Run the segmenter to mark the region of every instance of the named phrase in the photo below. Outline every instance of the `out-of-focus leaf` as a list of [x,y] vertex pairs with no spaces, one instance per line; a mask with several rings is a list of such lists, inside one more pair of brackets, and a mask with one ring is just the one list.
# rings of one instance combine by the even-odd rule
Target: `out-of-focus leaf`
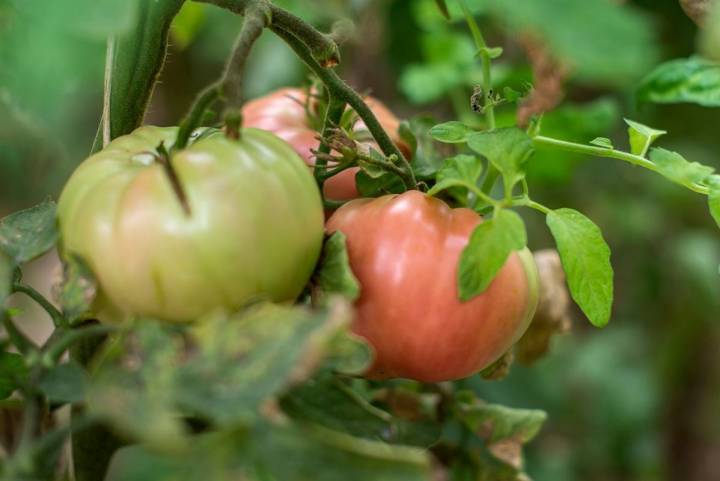
[[[113,45],[113,54],[109,68],[110,99],[108,112],[103,114],[109,116],[109,127],[110,139],[129,133],[141,124],[157,78],[165,60],[169,30],[172,22],[186,0],[156,0],[151,2],[140,2],[137,20],[130,29],[117,37]],[[103,143],[100,128],[93,147],[93,151],[99,150]]]
[[359,282],[353,273],[349,263],[345,235],[338,230],[325,241],[321,258],[314,279],[316,287],[315,296],[317,302],[321,305],[326,304],[329,296],[336,294],[342,295],[352,302],[359,296],[360,290]]
[[555,239],[572,297],[594,326],[601,327],[605,326],[610,318],[613,299],[613,271],[610,261],[610,250],[599,228],[589,219],[577,211],[570,209],[557,209],[547,215],[547,223]]
[[502,174],[507,186],[511,187],[524,177],[525,165],[534,152],[532,140],[525,132],[517,128],[512,127],[474,133],[468,137],[468,144],[471,149],[487,158]]
[[438,150],[438,146],[430,134],[430,130],[436,123],[430,116],[418,116],[411,119],[408,124],[409,128],[414,135],[417,144],[411,164],[417,178],[422,180],[432,178],[443,163],[444,156]]
[[38,384],[40,388],[50,401],[58,403],[75,403],[83,401],[85,395],[87,380],[87,375],[84,369],[77,363],[73,361],[69,361],[58,365],[46,371],[40,379]]
[[483,222],[475,228],[467,245],[462,252],[458,272],[458,280],[460,299],[466,301],[480,294],[488,287],[511,253],[524,248],[527,242],[525,226],[519,215],[509,210],[500,210],[491,220]]
[[451,121],[433,126],[430,130],[430,135],[436,140],[445,143],[463,143],[467,142],[470,135],[476,132],[475,130],[458,121]]
[[658,166],[658,171],[667,178],[678,183],[703,183],[713,174],[714,168],[695,162],[690,162],[676,152],[660,148],[653,148],[650,153],[650,160]]
[[58,299],[63,311],[63,315],[68,321],[72,323],[81,318],[83,314],[87,313],[97,293],[97,282],[93,273],[85,261],[77,255],[70,253],[64,261],[63,281],[58,294]]
[[211,434],[198,437],[191,448],[176,455],[159,455],[138,446],[121,449],[115,456],[105,481],[203,481],[209,479],[244,479],[298,481],[338,481],[430,481],[430,459],[422,449],[394,446],[357,438],[319,427],[273,426],[263,424],[247,430]]
[[709,183],[710,185],[710,192],[708,196],[708,203],[711,215],[720,228],[720,177],[713,177]]
[[628,133],[632,153],[644,157],[652,144],[661,136],[666,134],[667,132],[662,130],[658,130],[628,119],[624,119],[628,127]]
[[28,371],[24,358],[19,354],[7,352],[0,352],[0,399],[6,399],[22,384],[27,377]]
[[544,411],[536,410],[516,409],[494,404],[488,404],[476,399],[472,395],[460,396],[463,400],[457,405],[459,419],[471,430],[480,436],[490,445],[506,440],[513,440],[523,443],[527,443],[537,435],[548,416]]
[[440,434],[440,425],[433,421],[410,421],[398,418],[386,411],[372,405],[353,389],[347,381],[328,372],[322,372],[321,374],[287,393],[281,400],[281,408],[294,419],[315,423],[354,436],[396,444],[403,444],[421,446],[428,446],[437,440]]
[[54,202],[48,201],[28,209],[14,213],[0,220],[0,249],[8,255],[18,263],[23,263],[31,260],[49,251],[57,243],[58,234],[56,226],[56,206]]
[[720,63],[698,57],[689,58],[673,60],[660,65],[643,79],[637,92],[638,101],[643,102],[668,103],[692,103],[708,107],[715,107],[720,106]]
[[435,0],[435,2],[438,8],[444,17],[449,20],[450,18],[450,14],[445,0]]
[[175,46],[180,49],[185,49],[190,45],[204,23],[206,19],[205,6],[199,3],[193,2],[187,2],[182,8],[171,24],[171,37]]
[[0,250],[0,318],[1,320],[4,313],[4,307],[6,298],[10,295],[12,289],[12,285],[15,266],[9,257]]
[[227,427],[239,425],[255,418],[261,405],[290,386],[309,377],[325,358],[330,358],[336,366],[344,360],[333,350],[340,349],[340,353],[358,363],[357,347],[365,355],[367,351],[362,345],[339,342],[338,337],[345,336],[350,310],[342,303],[336,303],[325,310],[314,312],[306,309],[264,305],[253,308],[243,316],[228,318],[223,316],[201,320],[187,332],[185,339],[171,328],[148,321],[142,321],[125,347],[128,354],[101,368],[94,378],[89,391],[88,404],[91,411],[113,423],[117,429],[131,436],[161,445],[177,446],[182,440],[182,428],[177,419],[179,413],[198,416],[216,425]]
[[524,34],[531,32],[541,38],[555,57],[570,67],[573,72],[585,82],[596,84],[623,84],[645,73],[658,55],[654,40],[650,21],[631,6],[618,4],[607,0],[584,0],[580,2],[573,0],[489,0],[488,5],[495,18],[506,23],[514,34]]

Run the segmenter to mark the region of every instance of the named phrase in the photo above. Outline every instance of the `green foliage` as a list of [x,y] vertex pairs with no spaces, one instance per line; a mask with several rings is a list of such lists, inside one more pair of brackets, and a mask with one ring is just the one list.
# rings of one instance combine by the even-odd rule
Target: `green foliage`
[[624,120],[628,126],[628,132],[631,150],[631,153],[644,157],[652,144],[661,136],[666,134],[666,131],[654,129],[634,121],[626,119]]
[[479,158],[473,155],[460,154],[456,156],[446,159],[444,165],[436,174],[437,184],[428,192],[432,195],[447,187],[450,194],[462,205],[467,205],[468,194],[475,189],[483,171],[483,165]]
[[712,185],[708,199],[709,207],[712,217],[720,228],[720,186],[716,185]]
[[[357,360],[362,356],[367,363],[367,351],[362,343],[354,341],[354,348],[348,352],[347,343],[341,340],[349,315],[342,305],[336,304],[329,311],[311,312],[303,309],[265,305],[254,308],[241,317],[228,318],[224,316],[208,319],[188,331],[185,341],[170,329],[149,321],[143,321],[134,332],[133,339],[122,343],[128,351],[129,358],[118,357],[97,374],[90,387],[88,404],[91,411],[109,421],[120,431],[160,446],[182,444],[184,427],[179,422],[178,413],[199,417],[213,425],[229,428],[242,425],[256,418],[263,403],[292,385],[306,379],[324,358],[330,357],[334,347],[340,345],[342,354],[354,365],[341,367],[358,369]],[[117,348],[111,345],[110,352],[117,352]]]
[[97,293],[98,286],[95,277],[90,268],[84,260],[75,254],[69,253],[64,261],[64,272],[63,281],[58,294],[58,300],[61,306],[64,317],[71,323],[81,319],[83,315],[88,313]]
[[[294,419],[305,422],[309,422],[362,438],[390,443],[427,447],[436,442],[440,435],[440,426],[434,416],[426,414],[425,419],[406,420],[396,416],[374,405],[346,378],[334,375],[326,370],[307,382],[289,391],[281,400],[280,405],[284,412]],[[356,383],[365,383],[358,379]]]
[[48,201],[31,208],[12,214],[0,220],[0,249],[18,263],[23,263],[38,257],[53,248],[57,241],[58,235],[55,218],[56,203]]
[[324,244],[322,254],[313,281],[316,287],[315,298],[320,305],[326,305],[329,297],[335,294],[340,295],[351,301],[356,300],[360,293],[360,287],[357,279],[353,273],[349,263],[346,242],[346,237],[342,232],[338,231],[327,238]]
[[4,314],[4,307],[6,298],[11,294],[12,286],[14,271],[14,263],[0,250],[0,320]]
[[572,209],[559,209],[550,212],[547,216],[547,223],[555,239],[572,297],[594,326],[601,327],[605,326],[610,318],[613,299],[613,271],[610,262],[610,251],[598,227],[584,215]]
[[496,212],[493,218],[478,225],[473,232],[467,245],[461,255],[458,273],[458,282],[461,301],[466,301],[480,294],[487,288],[513,251],[521,250],[526,246],[527,238],[524,224],[520,216],[512,211],[503,209]]
[[19,387],[25,382],[28,374],[28,369],[26,365],[25,360],[21,354],[2,351],[0,354],[0,400],[6,399]]
[[82,402],[85,398],[86,391],[88,380],[88,374],[79,364],[71,360],[57,365],[44,372],[39,381],[38,386],[47,397],[50,402],[61,404]]
[[450,121],[433,126],[430,130],[430,134],[435,140],[446,143],[466,143],[470,135],[475,132],[475,131],[461,122],[457,121]]
[[525,165],[534,151],[532,140],[525,132],[517,128],[503,128],[490,131],[477,132],[468,137],[468,146],[476,152],[484,156],[502,173],[507,190],[511,191],[512,187],[524,177],[524,169]]
[[275,425],[268,423],[260,423],[251,429],[218,433],[198,437],[189,449],[163,456],[138,446],[120,450],[112,462],[106,481],[170,481],[203,481],[209,476],[213,479],[239,478],[246,479],[295,481],[335,481],[339,479],[351,481],[429,481],[430,462],[428,456],[421,450],[405,447],[392,447],[383,443],[364,440],[318,427],[295,425]]
[[707,107],[715,107],[720,106],[720,64],[698,57],[692,57],[684,59],[677,59],[662,64],[644,78],[637,91],[637,97],[640,102],[671,103],[693,103]]
[[[547,44],[553,54],[570,67],[580,81],[595,84],[621,84],[631,81],[645,73],[657,56],[650,21],[631,7],[603,0],[586,0],[579,2],[572,0],[517,0],[510,2],[502,0],[487,1],[490,14],[508,26],[511,34],[518,35],[531,31]],[[470,3],[480,3],[476,0]]]
[[650,152],[650,159],[657,167],[660,173],[672,181],[682,184],[699,184],[705,182],[714,171],[712,167],[706,166],[696,162],[689,162],[676,152],[660,148],[653,148]]
[[180,49],[185,49],[190,45],[204,24],[207,18],[205,5],[193,2],[186,2],[172,22],[170,33],[173,44]]

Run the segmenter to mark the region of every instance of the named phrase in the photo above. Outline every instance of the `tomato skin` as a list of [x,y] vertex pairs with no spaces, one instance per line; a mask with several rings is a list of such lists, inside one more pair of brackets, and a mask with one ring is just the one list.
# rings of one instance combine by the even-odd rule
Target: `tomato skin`
[[[318,133],[310,126],[305,106],[308,94],[300,88],[284,88],[246,103],[243,109],[243,124],[248,127],[258,128],[272,132],[290,144],[309,166],[315,165],[315,156],[310,151],[319,147]],[[329,179],[324,186],[324,194],[329,200],[350,200],[359,196],[355,183],[355,176],[359,169],[351,168]],[[378,118],[379,122],[388,133],[393,141],[409,159],[411,153],[409,148],[399,136],[400,121],[386,106],[376,99],[368,97],[364,100]],[[355,125],[355,130],[366,130],[364,123],[360,121]],[[376,149],[379,147],[371,143]]]
[[476,225],[481,222],[480,216],[469,209],[451,209],[443,202],[415,190],[400,195],[351,201],[336,211],[326,225],[327,232],[341,231],[346,235],[350,264],[361,285],[361,295],[357,301],[353,331],[368,340],[375,350],[375,362],[366,375],[370,379],[408,378],[426,382],[437,382],[462,378],[474,374],[494,362],[520,338],[532,319],[538,300],[537,269],[528,250],[513,254],[484,293],[464,303],[458,300],[457,273],[459,257]]
[[81,164],[67,183],[59,199],[58,214],[63,249],[80,255],[89,263],[99,281],[104,297],[126,314],[144,316],[178,322],[192,321],[216,309],[235,310],[256,297],[279,302],[293,300],[299,295],[314,269],[322,246],[324,214],[318,188],[303,161],[288,145],[270,133],[255,129],[242,129],[240,141],[231,140],[218,133],[199,140],[174,156],[173,165],[187,198],[190,214],[185,212],[162,165],[153,161],[150,155],[162,140],[168,148],[174,141],[178,129],[147,126],[117,139]]

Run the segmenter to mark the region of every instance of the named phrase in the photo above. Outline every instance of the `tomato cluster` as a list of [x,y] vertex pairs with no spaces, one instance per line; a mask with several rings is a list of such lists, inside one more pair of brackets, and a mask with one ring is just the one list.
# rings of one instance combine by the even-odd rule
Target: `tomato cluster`
[[[117,139],[82,164],[71,177],[60,198],[58,212],[63,250],[83,257],[97,276],[108,311],[127,316],[146,316],[177,322],[190,322],[218,310],[235,310],[252,301],[296,302],[316,267],[324,235],[339,231],[346,235],[350,265],[361,286],[352,330],[369,341],[375,352],[375,361],[366,377],[378,379],[403,377],[432,382],[467,377],[492,363],[516,342],[528,326],[537,302],[537,272],[528,250],[513,254],[486,291],[466,303],[459,300],[457,282],[458,259],[474,228],[483,220],[472,209],[452,209],[444,202],[417,191],[371,199],[354,199],[335,212],[324,226],[322,199],[309,168],[318,139],[309,122],[305,93],[301,90],[285,89],[245,105],[245,125],[236,141],[219,131],[198,133],[188,147],[170,154],[178,128],[144,127]],[[346,171],[327,182],[325,195],[337,199],[357,198],[353,172]],[[400,147],[407,149],[398,137],[398,119],[380,103],[370,99],[370,105]]]

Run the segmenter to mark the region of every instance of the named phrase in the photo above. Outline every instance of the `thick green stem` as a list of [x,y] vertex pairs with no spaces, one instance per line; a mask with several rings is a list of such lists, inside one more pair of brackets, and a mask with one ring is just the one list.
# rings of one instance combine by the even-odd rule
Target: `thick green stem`
[[372,111],[363,100],[361,96],[346,84],[334,71],[324,68],[316,62],[307,46],[295,35],[272,24],[271,29],[291,47],[299,57],[320,79],[328,89],[332,97],[336,98],[350,105],[364,122],[376,142],[384,154],[389,157],[394,154],[407,174],[406,189],[417,189],[417,183],[409,163],[384,129]]
[[40,293],[30,286],[24,284],[16,283],[13,286],[13,292],[17,292],[22,293],[28,296],[45,310],[51,318],[53,323],[56,328],[66,325],[66,322],[61,312],[57,309]]
[[[309,48],[314,59],[323,67],[331,67],[340,63],[339,47],[332,37],[321,32],[295,15],[280,7],[270,3],[269,7],[273,25],[286,31],[292,32]],[[210,3],[243,16],[249,7],[259,0],[196,0],[202,3]]]
[[[252,47],[260,36],[265,28],[271,21],[270,5],[266,1],[262,0],[249,3],[241,12],[245,15],[242,28],[231,57],[227,64],[222,78],[205,89],[197,98],[186,116],[180,125],[176,142],[172,150],[177,151],[185,148],[193,131],[199,127],[208,108],[221,98],[227,100],[227,108],[226,117],[235,119],[239,114],[243,101],[243,82],[246,63]],[[232,122],[231,131],[227,133],[232,137],[237,138],[238,134],[237,129],[240,122]]]
[[[575,143],[543,136],[537,136],[532,139],[536,147],[550,147],[566,151],[601,157],[619,159],[654,172],[659,172],[658,166],[651,161],[643,157],[629,153],[611,149],[595,146]],[[701,194],[708,195],[710,191],[708,187],[698,184],[690,182],[675,182],[693,191]]]

